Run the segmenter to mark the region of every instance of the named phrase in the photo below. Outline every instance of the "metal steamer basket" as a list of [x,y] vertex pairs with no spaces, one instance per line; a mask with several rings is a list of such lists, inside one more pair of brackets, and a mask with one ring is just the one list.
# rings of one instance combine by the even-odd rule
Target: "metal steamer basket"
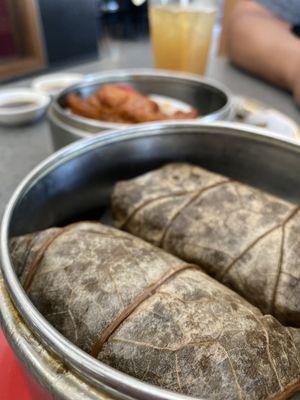
[[70,112],[66,107],[65,99],[67,94],[74,92],[80,94],[84,99],[98,89],[102,84],[111,83],[120,83],[127,84],[140,91],[147,94],[154,94],[171,98],[184,102],[197,109],[201,116],[197,121],[210,122],[221,120],[230,120],[233,108],[231,95],[229,91],[226,87],[219,83],[209,79],[190,74],[162,71],[151,69],[130,69],[106,72],[88,77],[81,83],[68,88],[55,98],[49,110],[48,115],[54,148],[58,149],[76,140],[88,137],[95,134],[111,129],[123,128],[124,124],[106,122],[89,119],[78,116]]
[[250,130],[236,124],[204,124],[183,122],[175,124],[171,123],[141,125],[93,137],[76,143],[54,154],[32,171],[17,188],[6,209],[2,223],[1,240],[2,274],[0,281],[0,305],[2,326],[11,345],[18,357],[31,373],[55,399],[78,400],[130,399],[141,400],[184,400],[189,398],[142,382],[103,364],[82,351],[66,339],[48,323],[32,304],[19,283],[11,262],[8,243],[11,236],[22,234],[56,225],[62,225],[73,221],[97,218],[109,224],[109,201],[112,187],[118,180],[132,177],[172,161],[184,161],[197,164],[258,187],[295,202],[300,202],[300,147],[297,141],[289,140],[284,141],[273,135],[254,128]]

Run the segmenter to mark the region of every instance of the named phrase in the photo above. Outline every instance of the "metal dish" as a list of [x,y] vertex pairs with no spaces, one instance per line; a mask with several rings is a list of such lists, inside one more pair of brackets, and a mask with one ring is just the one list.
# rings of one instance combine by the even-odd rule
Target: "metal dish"
[[[236,124],[208,124],[190,123],[140,125],[80,141],[54,154],[32,171],[17,188],[8,205],[3,218],[1,234],[1,251],[3,282],[0,281],[0,308],[2,315],[2,323],[8,339],[15,351],[26,366],[57,399],[97,399],[184,400],[189,398],[149,385],[109,367],[87,355],[57,332],[36,310],[25,294],[16,276],[9,255],[8,241],[10,236],[21,234],[55,225],[61,225],[75,220],[97,218],[101,217],[102,221],[109,221],[108,207],[111,189],[117,180],[131,177],[172,161],[188,161],[235,178],[299,203],[300,199],[300,144],[293,140],[283,141],[277,136],[258,129],[247,129]],[[7,292],[13,301],[13,306]]]
[[84,81],[65,90],[59,95],[55,99],[48,114],[54,146],[57,149],[76,140],[84,138],[96,133],[99,133],[109,129],[116,129],[124,127],[124,124],[103,122],[85,118],[72,114],[65,106],[65,98],[68,93],[75,92],[80,94],[84,98],[97,90],[102,84],[109,83],[124,83],[129,85],[144,93],[158,95],[176,99],[188,104],[198,110],[201,116],[198,120],[209,122],[230,119],[232,111],[232,104],[231,95],[228,89],[221,84],[209,79],[186,73],[179,73],[149,69],[130,69],[106,72],[88,77]]

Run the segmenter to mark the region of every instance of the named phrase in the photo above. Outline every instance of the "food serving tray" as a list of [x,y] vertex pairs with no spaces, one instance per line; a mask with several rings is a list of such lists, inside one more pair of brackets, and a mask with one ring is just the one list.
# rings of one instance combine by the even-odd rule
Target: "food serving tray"
[[[72,344],[54,329],[36,310],[25,294],[17,278],[9,256],[8,239],[12,236],[84,219],[99,219],[103,222],[110,223],[109,204],[112,187],[118,180],[130,178],[172,161],[183,161],[193,163],[263,189],[296,203],[300,203],[300,146],[296,140],[282,140],[277,136],[258,129],[249,129],[237,124],[211,124],[205,125],[193,122],[183,123],[146,124],[93,137],[73,144],[50,157],[31,172],[18,187],[7,206],[2,224],[1,240],[2,273],[5,281],[1,285],[0,307],[5,332],[15,352],[37,378],[58,399],[80,399],[84,392],[84,399],[145,399],[176,400],[188,398],[145,383],[124,374],[94,359]],[[64,371],[59,380],[53,371],[59,364]],[[11,296],[14,306],[10,302],[6,292]]]
[[50,108],[48,115],[54,148],[57,149],[76,140],[88,137],[96,133],[100,133],[106,130],[123,128],[125,124],[108,122],[86,118],[73,114],[66,105],[66,96],[71,93],[79,94],[84,99],[96,91],[103,84],[123,84],[128,85],[144,94],[155,97],[156,101],[160,100],[159,104],[171,108],[181,109],[185,111],[195,108],[199,113],[197,120],[209,122],[220,120],[227,120],[231,118],[232,108],[232,101],[230,91],[222,84],[213,80],[193,74],[153,69],[127,69],[109,71],[87,76],[82,82],[66,89],[55,98]]

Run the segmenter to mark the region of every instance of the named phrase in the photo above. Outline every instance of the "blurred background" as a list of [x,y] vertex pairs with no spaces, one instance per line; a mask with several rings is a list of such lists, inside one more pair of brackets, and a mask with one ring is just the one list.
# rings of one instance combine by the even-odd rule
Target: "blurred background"
[[[116,63],[122,54],[132,52],[135,58],[135,43],[143,41],[145,46],[149,46],[149,59],[143,61],[143,65],[152,66],[152,56],[149,41],[149,32],[147,10],[147,1],[138,0],[9,0],[0,0],[0,81],[12,80],[25,75],[30,75],[39,71],[54,70],[64,66],[98,58],[109,58]],[[222,24],[223,11],[223,0],[219,0],[218,5],[218,14],[211,53],[215,53]],[[225,9],[229,9],[236,0],[225,0],[226,5]]]

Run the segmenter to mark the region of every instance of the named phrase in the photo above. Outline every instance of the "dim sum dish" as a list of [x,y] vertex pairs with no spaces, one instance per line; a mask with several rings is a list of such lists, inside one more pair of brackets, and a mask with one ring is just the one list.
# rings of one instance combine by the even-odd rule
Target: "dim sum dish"
[[108,122],[127,123],[137,123],[179,119],[194,119],[198,117],[198,113],[196,109],[190,108],[190,111],[176,111],[170,114],[166,114],[158,104],[148,96],[142,94],[128,85],[116,84],[107,84],[100,87],[96,92],[92,94],[85,100],[78,95],[73,93],[68,94],[66,98],[66,104],[74,114],[89,118]]
[[[290,398],[300,389],[300,276],[298,264],[300,256],[300,210],[296,202],[252,185],[236,172],[233,177],[227,170],[217,173],[191,156],[188,163],[184,147],[177,151],[178,157],[170,156],[176,148],[176,133],[184,128],[190,154],[194,151],[190,145],[199,139],[199,153],[203,158],[210,147],[218,153],[223,163],[229,141],[234,148],[249,139],[252,149],[260,148],[262,157],[267,153],[266,136],[239,136],[238,128],[181,124],[155,126],[165,132],[160,135],[148,133],[153,127],[141,126],[137,132],[132,128],[119,133],[118,142],[109,137],[97,148],[100,138],[88,141],[75,149],[76,155],[73,159],[69,149],[55,158],[55,167],[44,164],[38,172],[42,178],[32,175],[32,181],[44,180],[42,185],[30,186],[16,215],[9,244],[10,257],[16,274],[26,294],[35,307],[58,332],[89,356],[97,364],[102,364],[145,383],[170,391],[170,398],[156,392],[158,399],[172,399],[172,393],[205,400],[282,400]],[[151,139],[152,149],[159,143],[159,162],[149,162],[146,167],[134,157],[129,171],[124,174],[120,149],[130,145],[136,157]],[[286,165],[291,165],[292,156],[286,161],[282,151],[282,165],[268,174],[264,157],[260,166],[261,180],[279,178]],[[97,163],[114,159],[118,153],[120,164],[115,173],[108,163],[98,168]],[[227,138],[219,150],[213,143],[223,131]],[[78,174],[86,174],[85,183],[76,184],[74,167]],[[27,232],[17,226],[27,218],[31,225]],[[163,150],[168,148],[168,136],[174,145],[163,157]],[[53,185],[57,178],[62,176],[66,185]],[[83,212],[82,199],[89,199],[89,207]],[[152,399],[141,393],[131,399]],[[286,180],[285,192],[292,191],[292,185]],[[38,200],[42,210],[34,211]],[[49,196],[49,202],[45,202],[44,192]],[[43,218],[43,224],[38,225],[38,218]],[[99,204],[94,213],[92,204]]]
[[130,69],[106,71],[92,76],[86,76],[82,82],[64,90],[53,101],[47,115],[49,120],[54,148],[58,149],[73,141],[99,134],[107,130],[119,129],[143,122],[181,120],[191,119],[209,122],[230,119],[233,114],[233,103],[231,94],[228,89],[218,82],[192,74],[170,71],[163,71],[155,69]]
[[117,226],[127,230],[133,234],[144,239],[189,262],[196,263],[216,279],[232,288],[257,307],[265,314],[273,314],[283,323],[300,326],[300,270],[298,266],[300,255],[300,207],[235,181],[188,164],[170,164],[160,169],[126,182],[117,183],[113,196],[113,210]]

